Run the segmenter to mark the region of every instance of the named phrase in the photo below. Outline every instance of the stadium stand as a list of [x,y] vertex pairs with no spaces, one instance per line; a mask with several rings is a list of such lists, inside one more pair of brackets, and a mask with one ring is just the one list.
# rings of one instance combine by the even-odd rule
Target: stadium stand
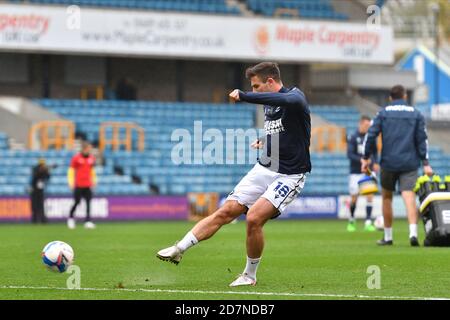
[[[106,150],[104,156],[106,163],[114,167],[120,167],[126,175],[130,176],[134,175],[140,177],[144,183],[157,185],[162,194],[180,194],[190,191],[203,191],[210,190],[227,194],[231,189],[248,170],[252,164],[230,166],[226,165],[174,165],[171,160],[171,149],[178,142],[171,142],[172,131],[181,127],[193,133],[194,120],[202,119],[202,127],[203,133],[209,128],[215,128],[225,133],[225,129],[248,129],[254,127],[255,109],[250,106],[246,109],[241,107],[216,104],[142,102],[61,100],[35,100],[48,109],[76,123],[78,131],[94,142],[98,139],[100,122],[109,121],[125,121],[137,123],[146,130],[146,152],[131,152]],[[248,147],[246,157],[250,157]]]
[[[143,153],[120,151],[116,152],[108,151],[104,156],[112,163],[96,168],[99,175],[99,184],[96,190],[96,194],[123,195],[143,195],[149,193],[147,183],[156,184],[162,194],[180,194],[186,192],[200,192],[212,189],[218,192],[225,193],[229,192],[233,186],[248,170],[248,165],[226,167],[218,165],[210,166],[172,166],[168,165],[159,167],[155,165],[159,153],[148,151]],[[66,170],[72,154],[69,152],[43,151],[36,153],[32,151],[28,152],[3,151],[0,154],[0,195],[24,195],[29,181],[31,166],[35,164],[39,157],[45,157],[50,164],[59,164],[60,166],[52,171],[52,176],[47,192],[54,195],[67,195],[71,191],[67,188],[66,175]],[[308,180],[308,184],[304,191],[305,194],[344,194],[347,190],[348,161],[345,154],[333,153],[312,154],[314,169]],[[430,151],[431,160],[438,173],[448,172],[450,156],[445,154],[438,148],[432,147]],[[121,164],[129,172],[135,172],[143,177],[143,184],[133,184],[131,176],[126,174],[122,176],[114,174],[113,164]]]
[[[216,128],[220,130],[241,128],[245,130],[255,127],[255,109],[250,106],[246,108],[228,105],[199,103],[178,103],[133,101],[129,102],[124,101],[66,100],[41,99],[34,101],[76,123],[78,130],[94,142],[98,141],[99,126],[102,121],[129,121],[137,123],[146,130],[146,148],[143,152],[106,149],[103,155],[104,163],[97,167],[99,178],[99,184],[95,192],[99,195],[140,195],[149,194],[149,185],[156,185],[161,194],[183,194],[187,192],[217,192],[225,194],[231,191],[234,186],[247,172],[253,163],[250,159],[257,156],[246,148],[246,163],[235,165],[174,164],[171,159],[171,150],[179,141],[171,141],[171,134],[175,128],[183,128],[192,133],[195,120],[202,119],[202,127],[203,133],[209,128]],[[48,163],[59,165],[53,171],[48,190],[48,194],[59,195],[71,194],[66,181],[66,171],[73,151],[16,151],[7,149],[7,136],[0,133],[0,195],[24,195],[29,182],[30,170],[40,157],[46,158]],[[303,194],[346,194],[348,187],[348,161],[344,153],[312,153],[313,170]],[[354,130],[360,116],[355,107],[332,106],[311,106],[312,112],[337,125],[346,127],[348,133]],[[441,174],[450,171],[450,156],[437,147],[430,147],[430,159],[436,172]],[[133,176],[138,177],[143,183],[133,183]],[[117,168],[123,171],[123,176],[115,173]]]
[[[233,15],[241,15],[242,13],[238,6],[228,6],[225,0],[8,0],[11,2],[23,2],[49,4],[73,5],[103,7],[111,7],[131,9],[142,9],[167,11],[190,12],[209,13]],[[296,11],[299,17],[310,19],[341,20],[348,20],[348,16],[344,13],[336,12],[330,0],[246,0],[245,3],[248,9],[254,13],[266,16],[274,16],[279,9],[290,9]]]
[[[97,139],[100,122],[118,120],[136,122],[146,129],[146,150],[142,152],[134,152],[105,150],[104,157],[107,168],[120,167],[128,177],[137,176],[142,179],[143,184],[155,184],[162,194],[181,194],[187,192],[213,191],[227,194],[249,169],[253,163],[238,165],[174,165],[171,160],[171,151],[176,142],[171,141],[171,134],[174,129],[181,128],[192,131],[193,124],[196,119],[203,119],[203,130],[212,127],[222,130],[229,128],[241,128],[246,129],[254,127],[254,109],[225,105],[185,103],[137,102],[113,101],[51,100],[42,99],[36,102],[76,123],[78,128],[93,142]],[[335,194],[347,192],[348,161],[344,153],[312,153],[314,167],[305,194]],[[355,130],[359,117],[357,109],[353,107],[331,106],[311,106],[312,112],[335,124],[346,127],[348,132]],[[431,159],[436,161],[436,171],[446,172],[447,164],[443,159],[450,159],[437,147],[430,151]]]
[[349,106],[342,106],[320,105],[311,106],[311,110],[314,114],[319,116],[332,123],[342,127],[346,128],[347,133],[353,133],[357,128],[360,115],[358,111],[355,107]]
[[0,133],[0,150],[8,149],[8,138],[6,134],[1,132]]
[[167,11],[190,12],[212,13],[219,14],[237,15],[241,14],[239,8],[235,7],[231,7],[227,5],[225,0],[30,0],[26,1],[20,0],[10,0],[10,2],[23,2],[47,4],[76,5],[84,6],[107,7],[111,7],[131,9],[142,9]]
[[[51,170],[52,176],[47,191],[50,195],[64,195],[72,193],[67,185],[67,180],[66,175],[68,166],[74,153],[72,151],[58,150],[39,151],[7,150],[0,150],[0,195],[25,195],[31,176],[31,168],[37,164],[38,159],[44,158],[50,166],[54,165],[57,167]],[[134,184],[131,180],[130,176],[114,174],[113,166],[97,166],[96,169],[99,181],[99,185],[96,189],[96,194],[110,194],[114,195],[121,194],[144,194],[148,193],[148,186],[141,184]]]
[[329,0],[279,0],[275,1],[269,0],[247,0],[247,4],[250,9],[256,13],[266,16],[274,16],[279,9],[290,9],[297,10],[300,17],[305,18],[323,19],[340,20],[348,20],[348,16],[342,13],[336,12]]

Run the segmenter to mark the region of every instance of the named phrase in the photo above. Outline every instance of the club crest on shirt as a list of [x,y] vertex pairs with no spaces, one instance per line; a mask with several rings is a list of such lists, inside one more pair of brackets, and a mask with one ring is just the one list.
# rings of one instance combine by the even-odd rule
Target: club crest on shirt
[[268,116],[273,116],[281,111],[281,107],[277,106],[279,107],[269,106],[265,106],[265,115]]

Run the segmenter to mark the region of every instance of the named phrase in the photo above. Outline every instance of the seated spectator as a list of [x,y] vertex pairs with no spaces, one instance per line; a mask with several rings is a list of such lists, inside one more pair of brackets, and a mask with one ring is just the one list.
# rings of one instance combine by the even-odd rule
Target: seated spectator
[[119,100],[136,100],[137,98],[137,92],[136,87],[132,81],[129,78],[125,77],[119,80],[116,87],[116,98]]

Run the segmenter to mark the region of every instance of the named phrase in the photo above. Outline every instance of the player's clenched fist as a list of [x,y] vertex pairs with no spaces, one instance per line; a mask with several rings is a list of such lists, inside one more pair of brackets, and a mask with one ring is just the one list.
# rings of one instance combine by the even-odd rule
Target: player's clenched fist
[[229,98],[231,102],[235,102],[240,101],[239,92],[241,91],[238,89],[233,90],[229,95]]

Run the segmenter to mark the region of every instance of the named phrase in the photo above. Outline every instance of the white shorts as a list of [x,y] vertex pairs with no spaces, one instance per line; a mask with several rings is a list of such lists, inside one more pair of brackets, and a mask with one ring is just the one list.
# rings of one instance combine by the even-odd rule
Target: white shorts
[[350,174],[349,177],[349,194],[352,195],[359,195],[359,188],[358,181],[364,177],[366,175],[363,173],[359,174]]
[[286,208],[297,196],[303,188],[305,183],[306,178],[305,174],[301,174],[287,175],[274,172],[257,163],[237,185],[227,198],[227,200],[235,200],[239,203],[249,208],[261,197],[262,197],[270,201],[281,214]]

